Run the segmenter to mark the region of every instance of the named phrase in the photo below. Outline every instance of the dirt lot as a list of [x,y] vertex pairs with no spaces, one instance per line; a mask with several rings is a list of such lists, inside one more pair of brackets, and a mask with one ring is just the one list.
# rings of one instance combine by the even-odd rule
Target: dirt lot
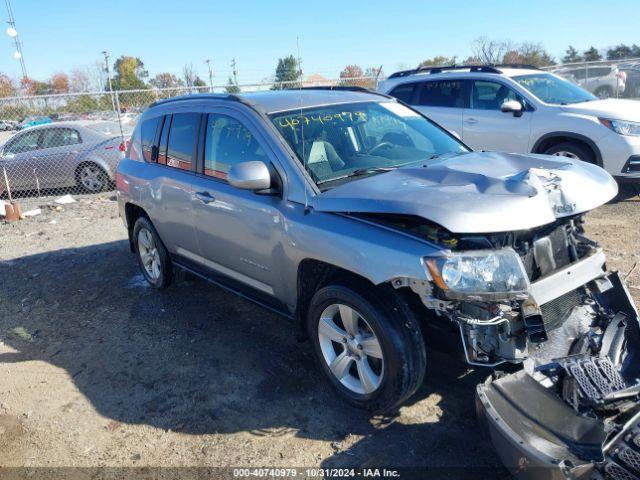
[[[162,293],[146,287],[130,252],[114,200],[105,195],[84,198],[59,210],[45,206],[41,216],[15,223],[0,223],[0,466],[365,466],[458,467],[493,468],[492,478],[507,478],[485,435],[476,426],[473,397],[475,386],[488,372],[471,370],[438,353],[430,353],[428,377],[416,396],[393,417],[372,417],[338,400],[313,364],[308,344],[296,342],[289,322],[201,281],[186,279]],[[588,215],[589,234],[604,245],[612,268],[628,273],[639,259],[640,198],[629,191],[620,200]],[[640,266],[627,278],[636,301],[640,304]]]

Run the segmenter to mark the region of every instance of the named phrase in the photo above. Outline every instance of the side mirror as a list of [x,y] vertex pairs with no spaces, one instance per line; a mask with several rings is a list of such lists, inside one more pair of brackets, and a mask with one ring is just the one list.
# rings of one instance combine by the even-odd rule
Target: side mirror
[[240,189],[256,191],[270,189],[271,185],[271,176],[267,165],[260,161],[247,161],[233,165],[228,172],[227,179],[230,185]]
[[504,113],[512,113],[516,117],[522,116],[523,112],[523,106],[519,101],[515,100],[510,100],[505,102],[501,106],[501,111]]

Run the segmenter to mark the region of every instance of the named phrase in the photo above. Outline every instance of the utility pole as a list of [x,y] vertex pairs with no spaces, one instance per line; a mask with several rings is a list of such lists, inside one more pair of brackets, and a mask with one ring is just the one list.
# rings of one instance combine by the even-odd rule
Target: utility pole
[[209,59],[205,60],[206,65],[207,64],[209,76],[210,90],[211,93],[213,93],[213,73],[211,65],[211,61],[212,60]]
[[16,50],[14,53],[14,57],[20,61],[23,78],[28,78],[25,64],[23,56],[22,45],[19,39],[17,31],[15,27],[15,21],[12,10],[10,0],[5,0],[7,10],[9,27],[7,31],[8,35],[13,38],[15,45]]
[[119,99],[117,93],[114,95],[112,84],[112,80],[110,71],[109,60],[109,54],[106,50],[101,52],[103,53],[105,60],[105,69],[106,69],[108,85],[113,107],[117,115],[117,116],[122,138],[124,139],[124,137],[120,115],[120,110]]
[[237,76],[238,72],[237,71],[236,61],[234,57],[231,62],[232,74],[234,80],[234,84],[237,86],[238,85]]
[[302,66],[302,59],[300,55],[299,37],[296,37],[296,43],[298,56],[296,60],[297,62],[297,67],[298,71],[297,72],[298,76],[298,80],[302,80],[303,75]]

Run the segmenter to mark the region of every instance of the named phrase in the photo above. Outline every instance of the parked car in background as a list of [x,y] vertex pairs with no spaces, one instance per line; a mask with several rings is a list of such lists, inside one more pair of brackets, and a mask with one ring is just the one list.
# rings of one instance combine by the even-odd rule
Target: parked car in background
[[570,157],[600,166],[618,179],[636,181],[640,179],[640,109],[636,101],[619,99],[599,99],[591,93],[557,75],[530,67],[510,66],[431,67],[395,73],[379,84],[379,90],[394,96],[419,110],[455,134],[474,149],[522,153],[539,153]]
[[26,118],[18,124],[18,129],[24,129],[35,126],[40,125],[52,123],[52,119],[50,117],[42,116],[31,116]]
[[582,66],[578,66],[558,69],[553,72],[561,76],[568,76],[575,80],[581,87],[594,94],[599,98],[623,97],[626,87],[626,74],[615,65],[588,65]]
[[[15,134],[0,148],[0,168],[6,171],[11,191],[30,190],[69,187],[76,187],[83,192],[93,193],[101,191],[113,184],[116,166],[123,156],[126,144],[121,136],[119,124],[110,122],[59,122],[31,127]],[[124,132],[126,141],[130,132],[130,128]],[[5,183],[1,181],[0,188]]]
[[[630,454],[640,455],[640,435],[634,429],[640,415],[638,379],[640,375],[638,313],[618,273],[606,271],[604,252],[584,234],[582,215],[615,197],[618,184],[602,168],[568,158],[473,151],[420,113],[384,95],[344,88],[320,88],[231,95],[200,94],[157,102],[142,115],[116,176],[119,210],[144,278],[156,289],[168,287],[177,268],[186,270],[290,318],[300,334],[305,332],[317,364],[338,395],[357,406],[376,411],[394,410],[412,395],[429,373],[425,339],[475,366],[501,370],[478,388],[478,407],[501,457],[511,469],[530,467],[531,478],[599,478],[618,464],[603,447],[617,446],[635,435]],[[490,85],[483,85],[479,97],[484,106],[493,104]],[[598,383],[584,394],[582,381]],[[269,348],[264,348],[265,365],[269,363]]]
[[633,64],[635,65],[623,66],[619,66],[620,70],[625,73],[626,77],[626,86],[624,94],[624,98],[640,98],[640,64]]
[[11,120],[0,120],[0,131],[9,131],[16,130],[18,127],[18,122]]

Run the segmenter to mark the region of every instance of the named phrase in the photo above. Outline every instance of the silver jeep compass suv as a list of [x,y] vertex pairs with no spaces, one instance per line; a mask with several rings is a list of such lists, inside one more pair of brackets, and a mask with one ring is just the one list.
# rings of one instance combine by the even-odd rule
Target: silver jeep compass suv
[[615,197],[617,186],[611,176],[597,166],[562,157],[475,152],[418,112],[385,95],[347,89],[304,89],[239,95],[195,95],[156,102],[141,116],[117,175],[119,207],[144,276],[156,288],[168,287],[176,269],[189,271],[291,318],[310,340],[319,365],[340,395],[359,406],[379,411],[395,408],[415,392],[428,370],[425,340],[436,347],[456,338],[460,356],[472,365],[496,368],[496,373],[478,388],[478,407],[507,466],[540,466],[551,475],[626,469],[625,458],[637,458],[640,450],[638,393],[640,372],[638,314],[618,274],[607,272],[602,248],[583,234],[583,214]]

